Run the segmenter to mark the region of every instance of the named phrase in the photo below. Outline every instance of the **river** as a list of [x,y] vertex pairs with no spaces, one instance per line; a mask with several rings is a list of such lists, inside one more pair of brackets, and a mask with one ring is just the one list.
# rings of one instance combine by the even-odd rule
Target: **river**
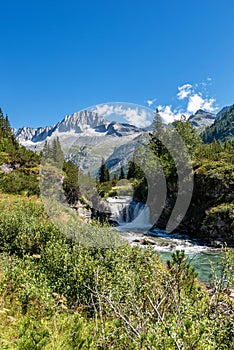
[[167,234],[165,231],[157,229],[151,230],[152,226],[150,222],[150,217],[148,207],[143,203],[137,203],[132,201],[131,197],[116,197],[107,199],[112,213],[112,219],[116,221],[118,225],[116,228],[125,239],[132,245],[147,246],[151,245],[156,253],[160,254],[163,260],[165,261],[171,258],[171,254],[177,250],[184,250],[186,256],[192,267],[193,266],[198,274],[198,278],[203,282],[207,284],[213,279],[211,266],[213,265],[219,275],[221,268],[219,264],[224,256],[224,253],[222,249],[216,249],[206,246],[202,242],[185,235],[177,234]]

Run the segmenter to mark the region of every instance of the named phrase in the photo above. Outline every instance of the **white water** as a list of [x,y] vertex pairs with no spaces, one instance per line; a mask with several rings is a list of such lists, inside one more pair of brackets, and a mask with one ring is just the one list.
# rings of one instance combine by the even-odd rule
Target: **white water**
[[153,226],[150,222],[150,213],[149,209],[146,204],[139,203],[135,206],[133,214],[133,220],[129,222],[123,223],[118,227],[118,230],[122,232],[131,231],[137,232],[141,232],[149,229]]
[[170,253],[176,250],[184,250],[186,254],[191,255],[203,253],[211,250],[210,248],[201,244],[195,240],[191,240],[188,236],[177,234],[169,234],[162,230],[156,229],[149,231],[152,226],[150,219],[150,211],[146,204],[133,202],[131,197],[126,197],[111,197],[107,199],[112,213],[111,218],[119,224],[116,228],[130,244],[139,244],[147,238],[153,240],[154,244],[154,251],[162,253]]
[[190,264],[195,267],[198,274],[199,279],[205,283],[209,283],[211,271],[210,261],[211,260],[219,273],[218,261],[219,262],[223,252],[219,249],[210,248],[195,239],[192,239],[188,236],[179,234],[169,234],[162,230],[156,229],[149,231],[152,226],[150,222],[150,215],[149,208],[143,203],[133,203],[131,197],[117,197],[108,199],[112,212],[113,216],[120,226],[115,227],[127,241],[132,245],[136,245],[145,246],[147,241],[152,245],[155,252],[159,253],[163,260],[171,259],[171,254],[177,250],[184,250]]
[[150,222],[150,215],[149,208],[143,203],[138,203],[132,202],[132,197],[117,197],[108,199],[112,213],[112,217],[120,224],[116,228],[129,243],[133,245],[145,245],[144,241],[150,241],[154,243],[153,247],[155,252],[157,252],[166,260],[171,258],[171,253],[177,250],[184,250],[184,251],[190,262],[195,268],[201,281],[208,283],[211,270],[210,261],[212,261],[216,267],[222,253],[219,249],[210,248],[206,246],[194,239],[190,239],[189,236],[178,234],[169,234],[162,230],[156,229],[149,231],[152,226]]
[[150,219],[150,211],[146,204],[133,202],[131,197],[122,197],[110,197],[107,199],[112,213],[111,218],[115,220],[118,224],[116,228],[130,244],[137,245],[141,244],[142,241],[149,239],[154,242],[154,251],[162,253],[170,253],[179,250],[184,250],[186,254],[191,256],[213,250],[194,239],[190,239],[189,236],[178,234],[169,234],[162,230],[156,229],[149,231],[152,226]]
[[142,203],[137,203],[133,201],[131,197],[110,197],[106,199],[109,204],[109,207],[111,211],[111,219],[116,221],[119,224],[118,229],[122,231],[128,231],[133,229],[135,230],[137,229],[142,231],[149,229],[152,225],[150,222],[150,213],[149,209],[146,204]]
[[124,223],[124,222],[128,222],[130,221],[129,206],[132,201],[132,199],[133,198],[125,196],[127,197],[111,197],[107,198],[107,201],[112,214],[111,215],[111,219],[115,221],[120,225]]

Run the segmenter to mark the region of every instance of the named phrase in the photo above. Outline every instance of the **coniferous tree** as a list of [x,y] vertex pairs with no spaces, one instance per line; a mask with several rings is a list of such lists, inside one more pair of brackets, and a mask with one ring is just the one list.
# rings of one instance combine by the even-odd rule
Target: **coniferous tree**
[[124,170],[122,164],[120,170],[119,180],[125,179],[125,175]]
[[107,167],[106,163],[104,159],[102,159],[102,163],[100,168],[99,171],[99,182],[101,183],[110,181],[110,176],[109,171]]
[[158,157],[166,153],[167,150],[164,144],[164,139],[166,134],[164,128],[161,117],[158,110],[156,108],[155,115],[153,122],[153,130],[151,134],[150,132],[150,146],[152,151],[155,152]]
[[177,120],[172,123],[178,133],[179,133],[183,140],[187,149],[190,151],[190,154],[194,153],[198,146],[199,146],[203,143],[201,138],[194,127],[186,120],[184,116],[181,116],[181,120]]
[[64,157],[60,142],[58,136],[57,138],[53,140],[52,145],[52,149],[53,159],[56,164],[60,167],[62,166],[64,161]]
[[79,168],[74,163],[70,162],[64,162],[64,164],[63,169],[65,173],[65,177],[63,183],[63,187],[65,194],[67,200],[69,204],[75,204],[78,200],[80,196],[80,192],[78,180],[78,176]]
[[133,156],[133,160],[129,161],[128,168],[127,178],[128,180],[133,179],[141,179],[145,176],[143,171],[139,165],[138,166],[134,160],[134,158]]
[[112,179],[112,181],[114,185],[117,184],[118,180],[118,175],[119,174],[115,173]]
[[44,160],[49,160],[47,159],[51,158],[51,148],[47,140],[46,140],[43,148],[42,155],[43,153]]
[[12,142],[14,137],[14,136],[11,129],[9,121],[8,116],[4,117],[4,115],[1,108],[0,109],[0,136],[5,138],[9,138]]
[[135,162],[131,160],[131,162],[130,160],[128,166],[127,179],[130,180],[128,179],[132,179],[136,178],[136,166]]

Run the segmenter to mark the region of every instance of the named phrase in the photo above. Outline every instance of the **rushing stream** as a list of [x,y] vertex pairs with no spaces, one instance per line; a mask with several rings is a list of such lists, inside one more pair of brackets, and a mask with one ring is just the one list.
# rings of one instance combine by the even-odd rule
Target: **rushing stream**
[[171,258],[171,253],[177,250],[184,250],[185,253],[188,259],[197,272],[200,280],[206,283],[209,282],[211,275],[211,262],[218,272],[220,270],[219,263],[223,255],[222,250],[211,248],[194,239],[191,239],[189,236],[177,234],[168,234],[164,231],[156,229],[151,231],[152,224],[150,221],[150,215],[148,207],[143,203],[137,203],[132,201],[131,197],[116,197],[107,199],[112,214],[111,218],[119,225],[116,228],[131,245],[152,245],[155,251],[161,255],[162,259],[167,260]]

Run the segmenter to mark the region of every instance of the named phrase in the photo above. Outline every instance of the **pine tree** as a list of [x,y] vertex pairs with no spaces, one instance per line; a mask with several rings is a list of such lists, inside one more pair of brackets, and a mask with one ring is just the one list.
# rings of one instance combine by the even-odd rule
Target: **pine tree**
[[102,163],[100,168],[99,171],[99,182],[101,183],[110,181],[110,176],[109,171],[107,167],[106,163],[104,159],[102,159]]
[[63,165],[64,160],[64,156],[62,151],[60,142],[58,137],[52,141],[52,145],[50,149],[49,147],[49,155],[51,154],[53,162],[54,162],[57,167],[61,168]]
[[164,144],[163,140],[165,136],[165,132],[161,117],[158,110],[156,108],[155,115],[153,122],[153,131],[154,132],[150,133],[150,147],[153,152],[155,152],[158,157],[159,157],[164,154],[167,150]]
[[125,175],[124,170],[122,164],[120,170],[119,180],[124,179],[125,179]]
[[118,181],[118,174],[116,173],[114,173],[114,175],[112,179],[113,186],[114,185],[116,185]]
[[129,161],[127,177],[128,180],[133,179],[140,179],[144,178],[145,175],[143,171],[139,165],[137,165],[133,156],[133,160]]
[[134,161],[129,161],[128,168],[127,177],[128,181],[129,179],[133,179],[136,178],[136,165]]
[[47,159],[51,158],[51,148],[47,140],[46,140],[43,148],[42,155],[43,153],[44,160],[49,160]]
[[2,136],[4,128],[5,120],[1,107],[0,110],[0,135]]
[[8,116],[4,117],[4,115],[1,108],[0,109],[0,136],[3,137],[11,139],[13,141],[14,136],[11,130],[10,124],[9,121]]
[[181,116],[181,120],[177,120],[172,123],[178,133],[179,133],[183,140],[186,146],[186,148],[191,152],[189,153],[194,153],[194,152],[197,148],[199,146],[202,144],[202,140],[200,136],[198,134],[195,128],[186,120],[184,116]]
[[80,192],[78,180],[78,176],[79,168],[74,163],[70,162],[64,162],[63,171],[64,169],[65,174],[65,178],[63,182],[63,187],[65,194],[67,200],[69,204],[73,204],[74,205],[78,200],[80,196]]

